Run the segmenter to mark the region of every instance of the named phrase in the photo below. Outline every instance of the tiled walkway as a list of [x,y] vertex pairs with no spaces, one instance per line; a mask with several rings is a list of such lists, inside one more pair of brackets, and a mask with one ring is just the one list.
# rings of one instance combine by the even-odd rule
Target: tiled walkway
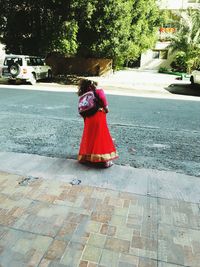
[[200,266],[200,208],[198,204],[174,200],[170,200],[121,192],[86,186],[72,186],[64,182],[39,179],[26,180],[22,177],[5,173],[0,173],[0,267],[106,267],[155,267]]

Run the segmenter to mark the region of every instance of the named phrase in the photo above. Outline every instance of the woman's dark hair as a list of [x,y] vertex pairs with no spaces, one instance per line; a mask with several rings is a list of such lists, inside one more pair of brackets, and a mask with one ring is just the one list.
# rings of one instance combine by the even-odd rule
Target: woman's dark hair
[[97,82],[92,81],[87,79],[82,79],[80,82],[78,92],[77,91],[78,95],[79,96],[80,96],[89,91],[94,91],[96,90]]

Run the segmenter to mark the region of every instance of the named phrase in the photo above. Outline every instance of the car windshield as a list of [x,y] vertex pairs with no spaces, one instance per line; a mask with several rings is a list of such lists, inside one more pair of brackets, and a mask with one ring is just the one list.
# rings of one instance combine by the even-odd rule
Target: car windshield
[[14,57],[6,57],[4,63],[5,66],[10,66],[14,64],[18,64],[18,65],[22,66],[22,58]]

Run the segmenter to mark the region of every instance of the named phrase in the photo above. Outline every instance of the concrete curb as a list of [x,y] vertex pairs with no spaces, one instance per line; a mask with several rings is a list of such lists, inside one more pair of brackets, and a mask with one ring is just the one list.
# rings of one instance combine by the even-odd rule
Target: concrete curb
[[46,157],[37,155],[25,154],[9,152],[0,152],[0,171],[26,176],[40,177],[45,179],[65,181],[65,182],[69,183],[74,179],[80,179],[82,185],[86,185],[105,188],[120,191],[133,193],[141,195],[148,195],[152,197],[181,200],[183,201],[195,203],[200,203],[200,179],[196,177],[186,175],[173,172],[148,169],[138,169],[128,166],[115,165],[109,169],[99,169],[93,168],[79,164],[76,160],[57,158]]

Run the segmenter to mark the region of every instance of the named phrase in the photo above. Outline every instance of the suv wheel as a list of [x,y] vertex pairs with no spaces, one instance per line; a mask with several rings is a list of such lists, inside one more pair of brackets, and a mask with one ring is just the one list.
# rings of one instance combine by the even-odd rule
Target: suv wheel
[[53,77],[52,75],[52,71],[49,70],[48,72],[48,76],[47,77],[48,81],[51,81]]
[[190,78],[191,85],[194,85],[194,77],[192,75]]
[[36,83],[36,77],[35,73],[32,73],[30,79],[30,81],[31,85],[35,85]]
[[12,77],[16,77],[19,73],[20,72],[20,68],[18,64],[14,64],[9,67],[9,71],[12,76]]

